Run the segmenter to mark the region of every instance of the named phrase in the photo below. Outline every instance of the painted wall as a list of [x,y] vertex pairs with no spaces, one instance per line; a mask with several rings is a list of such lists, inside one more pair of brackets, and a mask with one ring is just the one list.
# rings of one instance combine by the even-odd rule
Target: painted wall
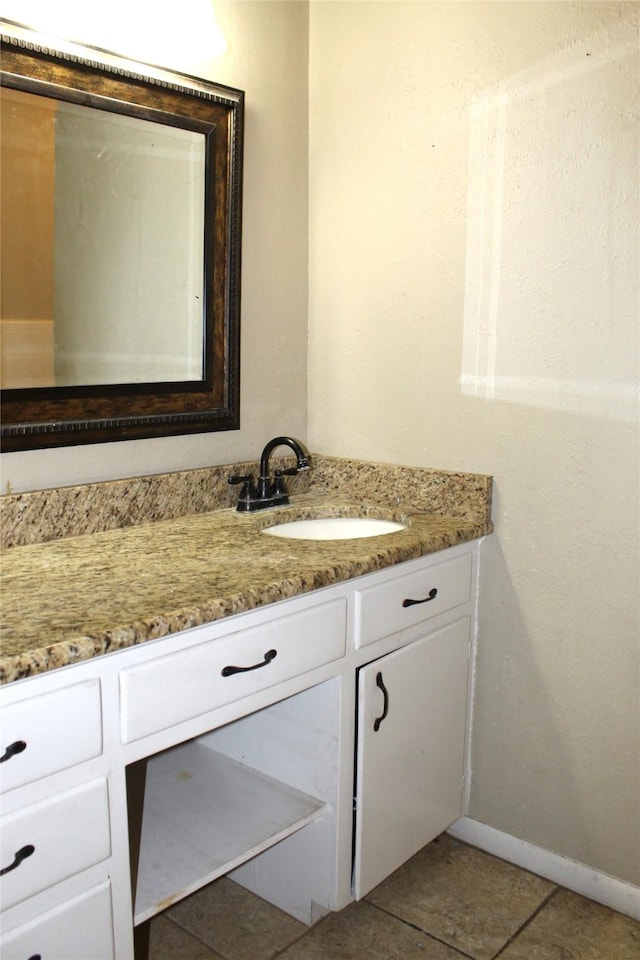
[[[215,2],[228,51],[216,59],[195,49],[210,34],[195,27],[196,0],[182,0],[180,21],[153,5],[153,31],[135,33],[135,13],[145,5],[112,1],[92,33],[76,10],[74,37],[247,90],[243,287],[242,429],[236,433],[4,455],[4,481],[21,490],[255,457],[266,438],[288,430],[304,439],[307,431],[307,235],[309,247],[309,445],[320,452],[495,474],[495,533],[484,545],[480,647],[470,815],[492,826],[631,882],[638,882],[638,600],[637,290],[638,124],[637,5],[624,3],[448,2],[311,3],[309,88],[306,3]],[[151,56],[144,42],[171,36],[170,54]],[[307,233],[307,103],[310,108],[309,229]],[[117,49],[111,30],[131,45]],[[15,0],[23,14],[34,0]]]
[[[242,254],[241,425],[240,431],[6,454],[1,456],[2,492],[35,489],[128,476],[142,475],[258,457],[267,439],[286,432],[305,440],[307,428],[307,360],[308,8],[306,3],[217,0],[181,0],[180,5],[160,5],[150,0],[112,0],[107,4],[88,4],[73,0],[0,0],[0,16],[82,43],[90,43],[123,55],[242,89],[246,92],[243,240]],[[212,53],[218,46],[213,10],[227,49],[217,55]]]
[[495,534],[484,543],[470,817],[631,883],[639,883],[638,496],[638,3],[321,2],[310,5],[310,253],[309,440],[312,449],[339,455],[492,473],[496,477]]

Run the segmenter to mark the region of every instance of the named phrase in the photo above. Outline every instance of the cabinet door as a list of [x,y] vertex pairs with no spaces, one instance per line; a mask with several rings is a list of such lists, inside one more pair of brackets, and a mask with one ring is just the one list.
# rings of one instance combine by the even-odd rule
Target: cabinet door
[[464,767],[469,646],[469,618],[465,617],[417,642],[377,660],[360,669],[358,676],[358,726],[354,882],[356,899],[362,897],[460,816]]

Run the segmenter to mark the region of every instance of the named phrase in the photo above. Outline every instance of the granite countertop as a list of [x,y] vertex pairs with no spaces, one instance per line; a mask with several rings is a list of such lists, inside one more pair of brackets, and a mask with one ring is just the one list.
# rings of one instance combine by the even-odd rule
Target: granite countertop
[[[11,548],[1,558],[2,612],[0,683],[6,683],[157,638],[339,582],[484,536],[492,531],[491,520],[420,513],[397,504],[393,509],[325,496],[303,494],[292,499],[292,505],[252,514],[241,514],[230,508]],[[274,522],[316,516],[365,516],[370,515],[406,522],[407,529],[377,537],[339,541],[303,541],[264,536],[260,530]]]

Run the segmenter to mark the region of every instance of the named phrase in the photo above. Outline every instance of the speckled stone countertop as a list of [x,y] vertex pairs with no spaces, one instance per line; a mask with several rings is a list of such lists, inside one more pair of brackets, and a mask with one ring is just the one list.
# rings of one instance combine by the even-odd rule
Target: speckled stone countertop
[[[456,515],[415,511],[426,507],[412,501],[410,508],[391,496],[391,506],[346,499],[325,492],[296,494],[290,506],[244,515],[229,507],[146,523],[20,546],[5,551],[0,562],[2,601],[0,682],[7,683],[311,591],[491,533],[490,508],[491,478],[481,477],[473,503]],[[301,541],[264,536],[262,528],[275,522],[306,517],[369,515],[401,520],[407,529],[381,536],[345,541]],[[452,479],[475,475],[451,474]]]

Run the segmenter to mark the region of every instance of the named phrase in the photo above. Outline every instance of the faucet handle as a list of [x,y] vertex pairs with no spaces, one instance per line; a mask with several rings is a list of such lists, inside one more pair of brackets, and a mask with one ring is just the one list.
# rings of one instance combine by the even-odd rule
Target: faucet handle
[[228,485],[236,485],[242,483],[247,483],[251,482],[252,478],[251,473],[246,475],[233,475],[228,478]]
[[251,474],[245,475],[233,475],[228,478],[228,484],[231,485],[244,484],[239,495],[239,502],[249,502],[255,495],[255,491],[253,487],[253,479]]
[[298,472],[298,467],[293,467],[281,470],[279,469],[275,471],[274,476],[275,477],[272,488],[272,497],[286,497],[287,492],[284,483],[283,476],[295,476]]

